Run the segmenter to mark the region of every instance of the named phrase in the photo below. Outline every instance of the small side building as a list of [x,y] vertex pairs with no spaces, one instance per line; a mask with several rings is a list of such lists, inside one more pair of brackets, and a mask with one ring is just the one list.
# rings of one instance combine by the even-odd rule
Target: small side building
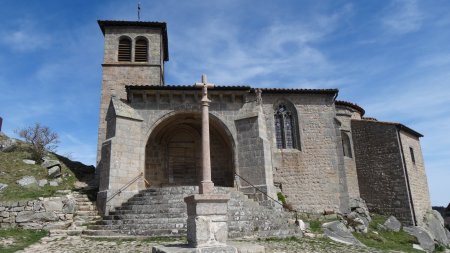
[[426,174],[419,139],[423,135],[399,123],[383,122],[372,119],[353,119],[351,123],[355,152],[356,163],[360,194],[365,201],[371,211],[383,214],[396,216],[404,225],[421,225],[425,212],[431,208]]

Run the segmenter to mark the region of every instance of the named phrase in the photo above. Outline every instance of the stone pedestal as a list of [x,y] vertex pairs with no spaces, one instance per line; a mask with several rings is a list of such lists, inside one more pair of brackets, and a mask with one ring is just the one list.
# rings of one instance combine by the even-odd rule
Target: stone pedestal
[[230,198],[229,194],[196,194],[187,197],[184,199],[187,205],[187,212],[188,216],[187,223],[187,239],[190,247],[198,248],[216,246],[226,246],[227,236],[228,236],[227,215],[227,203]]

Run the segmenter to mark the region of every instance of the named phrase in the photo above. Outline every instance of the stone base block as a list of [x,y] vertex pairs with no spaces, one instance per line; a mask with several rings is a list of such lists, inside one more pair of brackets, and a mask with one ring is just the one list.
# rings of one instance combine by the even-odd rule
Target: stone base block
[[240,244],[236,244],[221,246],[214,246],[208,247],[192,248],[185,244],[162,245],[154,246],[152,249],[152,253],[265,253],[265,249],[264,246],[248,244],[242,243],[238,243]]
[[201,247],[212,247],[225,246],[226,244],[228,232],[227,219],[227,203],[230,197],[228,194],[195,194],[184,198],[187,205],[188,220],[187,218],[187,236],[188,242],[192,248]]

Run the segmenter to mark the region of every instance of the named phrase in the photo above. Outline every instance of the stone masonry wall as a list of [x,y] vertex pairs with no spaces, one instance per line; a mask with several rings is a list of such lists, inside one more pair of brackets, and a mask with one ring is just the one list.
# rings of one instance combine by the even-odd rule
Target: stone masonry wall
[[[418,225],[423,225],[423,220],[424,216],[427,211],[431,210],[431,204],[426,174],[419,138],[412,135],[403,131],[400,131],[400,135],[406,167],[408,177],[409,181],[412,200],[413,205],[416,218]],[[414,153],[415,162],[413,162],[411,155],[410,148],[412,148]]]
[[71,195],[66,195],[68,196],[40,198],[35,200],[23,201],[0,202],[0,228],[13,228],[17,227],[29,229],[43,229],[47,230],[54,229],[65,229],[73,223],[73,218],[76,208],[76,202]]
[[336,106],[336,116],[340,123],[341,124],[339,128],[340,131],[343,131],[349,136],[350,140],[352,155],[352,157],[344,156],[344,162],[345,172],[347,183],[349,195],[350,198],[360,198],[358,180],[357,176],[353,142],[352,140],[351,119],[356,117],[355,114],[359,114],[351,108],[346,107],[342,106]]
[[365,200],[370,211],[386,215],[393,215],[405,225],[414,225],[413,220],[411,204],[409,198],[408,190],[398,136],[398,130],[396,125],[374,121],[362,120],[352,120],[352,130],[357,171],[361,198]]
[[[272,144],[274,182],[281,185],[282,191],[288,201],[296,210],[308,212],[322,212],[326,210],[340,210],[341,206],[340,200],[341,192],[339,176],[339,169],[344,169],[338,158],[338,153],[336,129],[334,121],[335,113],[332,96],[308,94],[296,95],[272,95],[263,93],[263,106],[268,134]],[[282,97],[294,104],[297,111],[300,137],[301,149],[277,149],[274,128],[274,106]]]

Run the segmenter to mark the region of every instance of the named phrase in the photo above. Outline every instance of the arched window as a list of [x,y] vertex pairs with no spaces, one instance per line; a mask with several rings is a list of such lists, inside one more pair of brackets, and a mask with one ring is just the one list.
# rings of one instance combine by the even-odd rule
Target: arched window
[[278,149],[300,149],[300,143],[299,139],[298,128],[297,117],[295,109],[293,105],[285,102],[278,104],[275,108],[274,118],[275,124],[276,143]]
[[118,55],[118,61],[121,62],[131,62],[131,40],[128,38],[122,38],[119,40]]
[[147,62],[148,60],[148,41],[144,38],[139,38],[136,40],[135,49],[135,62]]
[[342,144],[344,156],[351,158],[352,158],[352,154],[351,145],[350,139],[348,133],[341,131]]

